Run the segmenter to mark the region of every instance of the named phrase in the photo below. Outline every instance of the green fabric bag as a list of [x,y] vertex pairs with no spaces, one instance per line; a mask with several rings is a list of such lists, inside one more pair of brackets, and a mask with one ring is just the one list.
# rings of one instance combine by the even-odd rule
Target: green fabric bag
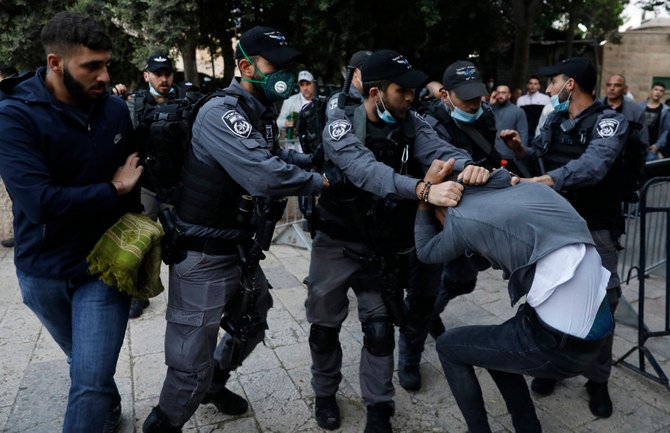
[[156,296],[164,290],[160,277],[161,255],[160,240],[164,233],[162,226],[144,215],[126,213],[112,227],[107,230],[96,244],[87,258],[89,266],[89,272],[93,275],[99,274],[101,280],[110,286],[115,287],[137,299],[146,299]]

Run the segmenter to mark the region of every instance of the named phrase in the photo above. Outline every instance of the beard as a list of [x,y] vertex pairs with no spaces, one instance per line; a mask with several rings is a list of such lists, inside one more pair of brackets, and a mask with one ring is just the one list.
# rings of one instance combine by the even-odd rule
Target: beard
[[[74,78],[66,66],[63,70],[63,82],[66,89],[71,96],[78,102],[86,105],[91,103],[100,98],[103,95],[97,96],[91,96],[87,91],[87,89],[84,84]],[[105,86],[104,83],[99,83],[92,87],[96,88],[100,88],[104,90]]]

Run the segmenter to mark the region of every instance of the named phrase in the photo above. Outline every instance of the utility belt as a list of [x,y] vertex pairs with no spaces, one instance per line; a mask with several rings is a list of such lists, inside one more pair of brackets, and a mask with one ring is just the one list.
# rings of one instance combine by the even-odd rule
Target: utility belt
[[[531,332],[537,343],[548,346],[554,349],[583,353],[587,353],[596,351],[604,344],[611,333],[611,326],[601,327],[606,320],[612,321],[611,315],[607,301],[607,297],[605,297],[598,311],[591,331],[587,337],[590,339],[584,339],[565,333],[554,328],[545,323],[537,314],[534,308],[526,304],[524,313],[531,324]],[[591,334],[593,333],[594,329],[598,329],[600,334],[592,338]]]
[[181,239],[180,246],[185,250],[190,251],[194,251],[212,255],[230,255],[237,254],[237,247],[241,242],[238,240],[207,238],[186,236]]

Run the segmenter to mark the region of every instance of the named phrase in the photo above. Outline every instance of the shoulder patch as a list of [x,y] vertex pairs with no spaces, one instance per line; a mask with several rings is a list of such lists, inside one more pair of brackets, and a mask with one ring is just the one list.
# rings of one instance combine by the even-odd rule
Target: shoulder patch
[[337,141],[343,137],[346,133],[350,131],[352,127],[351,123],[347,120],[338,119],[332,122],[328,125],[328,131],[330,136],[333,140]]
[[243,138],[248,138],[251,132],[252,128],[251,124],[244,118],[241,114],[234,110],[228,110],[222,117],[222,121],[231,132],[236,135]]
[[328,109],[331,110],[335,109],[337,107],[338,103],[338,98],[332,97],[328,103]]
[[599,121],[596,128],[596,132],[599,136],[603,138],[607,138],[615,135],[618,130],[620,124],[618,120],[611,118],[606,118]]

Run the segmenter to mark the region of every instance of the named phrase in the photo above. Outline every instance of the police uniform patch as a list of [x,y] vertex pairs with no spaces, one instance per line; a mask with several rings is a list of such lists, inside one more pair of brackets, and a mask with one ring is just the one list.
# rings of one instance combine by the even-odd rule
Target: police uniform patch
[[329,124],[328,128],[329,134],[333,140],[337,141],[342,138],[345,134],[351,130],[351,124],[348,120],[336,120]]
[[231,132],[236,135],[243,138],[248,138],[251,132],[252,128],[251,124],[239,113],[233,110],[228,110],[222,117],[222,121]]
[[331,98],[328,104],[328,109],[331,110],[335,109],[337,107],[338,103],[338,98],[332,97],[334,98]]
[[619,125],[619,121],[611,118],[607,118],[600,121],[597,126],[596,131],[599,136],[603,138],[607,138],[615,135],[618,129]]

